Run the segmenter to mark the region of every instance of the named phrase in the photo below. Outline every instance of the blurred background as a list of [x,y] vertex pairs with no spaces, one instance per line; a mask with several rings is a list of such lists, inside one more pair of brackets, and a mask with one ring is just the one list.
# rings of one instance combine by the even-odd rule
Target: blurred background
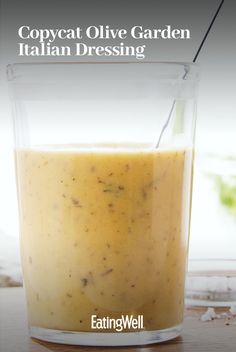
[[[13,148],[13,129],[6,77],[6,64],[16,62],[45,61],[45,58],[23,58],[17,57],[18,28],[23,25],[29,25],[33,28],[70,28],[89,25],[108,24],[114,28],[129,28],[134,25],[141,25],[147,28],[160,27],[169,24],[178,28],[189,28],[191,32],[191,40],[148,40],[145,60],[180,61],[191,61],[218,6],[220,1],[210,0],[199,2],[194,0],[120,1],[59,1],[24,1],[2,0],[0,12],[0,111],[0,261],[0,286],[21,285],[21,275],[18,238],[19,237]],[[193,197],[189,271],[195,275],[200,272],[230,270],[236,272],[236,130],[235,93],[236,71],[235,67],[236,53],[236,22],[234,16],[236,7],[234,0],[225,0],[223,7],[211,31],[198,59],[201,75],[199,89],[196,140],[196,152]],[[76,58],[56,58],[56,61],[72,61]],[[138,45],[145,44],[137,39],[133,44]],[[46,58],[46,61],[55,61],[55,58]],[[98,61],[98,57],[88,59]],[[127,44],[133,43],[131,39]],[[106,45],[111,44],[107,40]],[[113,59],[107,58],[107,62]]]

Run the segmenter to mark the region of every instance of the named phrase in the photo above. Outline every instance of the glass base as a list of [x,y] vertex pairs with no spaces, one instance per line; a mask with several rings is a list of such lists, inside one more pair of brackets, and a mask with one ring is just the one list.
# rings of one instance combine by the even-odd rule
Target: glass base
[[186,290],[185,301],[186,305],[195,306],[229,307],[236,304],[236,260],[209,259],[207,260],[190,260],[189,265],[189,270],[186,282]]
[[175,338],[181,334],[182,328],[182,324],[171,328],[161,330],[149,331],[134,332],[120,333],[104,333],[82,332],[64,331],[35,327],[30,327],[30,333],[31,337],[45,341],[63,344],[79,345],[98,346],[127,346],[144,345],[157,343],[167,341]]

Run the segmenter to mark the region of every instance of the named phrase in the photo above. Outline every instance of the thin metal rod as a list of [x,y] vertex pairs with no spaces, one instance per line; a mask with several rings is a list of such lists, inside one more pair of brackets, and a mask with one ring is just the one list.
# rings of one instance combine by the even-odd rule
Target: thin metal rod
[[193,59],[193,62],[196,62],[198,56],[201,50],[208,35],[212,27],[219,12],[225,0],[222,0],[219,6],[218,7],[216,12],[207,30],[199,47]]
[[172,104],[171,109],[169,113],[168,117],[164,125],[163,126],[160,134],[159,137],[156,147],[157,148],[159,147],[163,134],[165,131],[168,125],[171,118],[172,114],[173,111],[175,106],[176,100],[174,100]]
[[[212,27],[221,8],[225,0],[222,0],[219,5],[211,22],[203,38],[193,59],[194,64],[195,63],[205,42],[210,31]],[[162,128],[156,147],[157,148],[159,147],[162,137],[171,119],[172,113],[174,109],[176,102],[176,100],[174,100],[171,107],[168,117],[165,123]],[[187,71],[185,71],[185,72],[182,79],[186,79],[185,78],[187,74]]]

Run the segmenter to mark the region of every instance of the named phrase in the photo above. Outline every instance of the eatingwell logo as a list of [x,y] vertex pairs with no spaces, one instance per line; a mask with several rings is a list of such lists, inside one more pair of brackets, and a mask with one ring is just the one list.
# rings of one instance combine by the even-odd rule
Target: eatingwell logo
[[106,317],[100,318],[96,315],[92,315],[91,318],[91,328],[95,330],[100,330],[113,329],[117,331],[118,332],[120,332],[126,329],[138,329],[136,330],[144,329],[143,315],[139,315],[136,317],[127,315],[123,315],[122,314],[120,318],[114,318]]

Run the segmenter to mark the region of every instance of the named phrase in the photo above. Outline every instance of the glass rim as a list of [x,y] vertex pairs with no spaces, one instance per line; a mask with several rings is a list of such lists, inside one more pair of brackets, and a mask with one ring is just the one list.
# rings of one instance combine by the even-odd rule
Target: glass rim
[[[61,61],[63,62],[55,61],[43,61],[41,62],[20,62],[10,63],[6,66],[7,76],[8,81],[13,81],[18,77],[14,76],[15,70],[22,68],[38,67],[63,66],[61,67],[84,66],[111,66],[139,66],[176,67],[181,68],[186,72],[182,74],[184,76],[177,78],[183,81],[199,81],[199,64],[194,62],[182,61],[141,61],[143,62],[135,61],[115,61],[111,62],[107,61],[75,61],[67,62]],[[169,79],[166,77],[162,77],[161,80]],[[163,76],[166,74],[163,72]]]
[[74,61],[68,62],[64,61],[58,62],[60,61],[44,61],[40,62],[15,62],[7,64],[6,68],[12,68],[20,66],[36,66],[57,65],[67,66],[74,65],[150,65],[157,64],[155,65],[186,66],[195,68],[199,68],[199,64],[195,62],[187,61],[141,61],[143,62],[135,61],[115,61],[111,62],[107,61]]
[[177,61],[157,60],[143,61],[139,61],[135,60],[137,61],[48,61],[34,62],[30,61],[26,62],[13,62],[8,64],[11,65],[31,65],[52,64],[63,64],[67,65],[74,64],[152,64],[152,63],[156,64],[160,63],[161,64],[179,64],[183,65],[186,64],[194,66],[199,64],[198,63],[191,61]]

